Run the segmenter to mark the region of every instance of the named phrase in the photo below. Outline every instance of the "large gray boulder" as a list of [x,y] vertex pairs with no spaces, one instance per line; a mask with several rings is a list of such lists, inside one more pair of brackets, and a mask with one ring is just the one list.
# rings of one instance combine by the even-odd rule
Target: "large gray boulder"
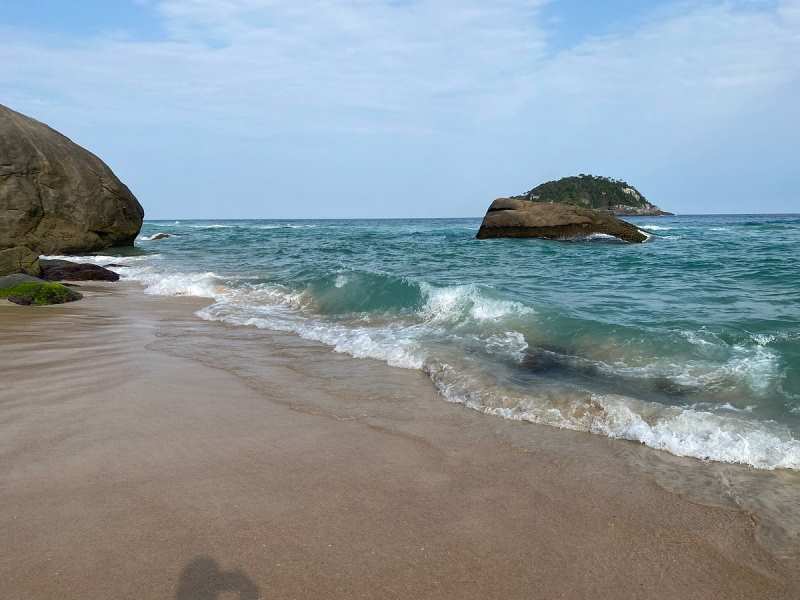
[[593,234],[604,234],[613,236],[628,242],[643,242],[648,238],[644,233],[633,225],[617,218],[608,212],[574,206],[569,204],[535,202],[513,198],[501,198],[494,201],[488,210],[477,235],[478,239],[506,237],[528,238],[565,239],[585,238]]
[[0,249],[23,246],[38,254],[75,253],[100,250],[112,246],[131,246],[140,230],[145,212],[131,192],[98,157],[44,124],[0,104]]

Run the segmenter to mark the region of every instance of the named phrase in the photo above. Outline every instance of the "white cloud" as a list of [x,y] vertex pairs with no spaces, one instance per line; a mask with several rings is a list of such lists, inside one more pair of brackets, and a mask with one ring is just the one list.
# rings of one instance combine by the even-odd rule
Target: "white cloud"
[[157,5],[171,37],[158,43],[103,38],[56,46],[7,32],[8,43],[0,49],[0,57],[19,67],[0,73],[4,84],[42,98],[52,97],[53,91],[78,105],[127,107],[134,97],[137,105],[171,117],[174,111],[202,115],[231,115],[269,127],[330,128],[352,127],[427,128],[444,113],[465,115],[488,104],[484,101],[533,68],[545,49],[544,35],[534,21],[540,2],[506,1],[493,3],[444,1],[396,2],[306,2],[246,0],[168,0]]
[[797,79],[800,68],[798,1],[783,1],[776,10],[746,10],[729,3],[704,5],[667,19],[647,23],[631,34],[594,39],[554,56],[548,53],[547,33],[540,23],[541,1],[509,0],[489,3],[451,0],[387,1],[373,0],[296,2],[289,0],[165,0],[157,4],[170,38],[160,41],[101,38],[55,43],[7,31],[0,55],[5,66],[0,76],[3,86],[34,99],[72,100],[73,105],[112,110],[138,106],[157,118],[236,118],[268,127],[429,129],[441,124],[466,126],[495,117],[511,118],[540,101],[582,105],[646,103],[674,113],[726,114]]

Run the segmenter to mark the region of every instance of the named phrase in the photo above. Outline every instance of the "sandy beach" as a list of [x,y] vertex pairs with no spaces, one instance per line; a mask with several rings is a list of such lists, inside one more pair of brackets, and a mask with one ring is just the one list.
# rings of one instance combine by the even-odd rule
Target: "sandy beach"
[[[752,503],[714,491],[725,474],[740,471],[667,456],[637,444],[486,416],[442,400],[424,374],[348,357],[291,335],[205,322],[193,316],[203,300],[146,296],[134,283],[80,285],[86,299],[69,305],[35,308],[0,304],[0,586],[2,599],[167,599],[256,598],[665,599],[795,599],[800,597],[800,561],[793,531],[769,526],[768,502]],[[791,473],[753,473],[754,482],[793,477]],[[674,474],[683,469],[694,475],[681,481]],[[698,482],[694,493],[686,492],[689,481]],[[796,523],[798,507],[786,522]]]

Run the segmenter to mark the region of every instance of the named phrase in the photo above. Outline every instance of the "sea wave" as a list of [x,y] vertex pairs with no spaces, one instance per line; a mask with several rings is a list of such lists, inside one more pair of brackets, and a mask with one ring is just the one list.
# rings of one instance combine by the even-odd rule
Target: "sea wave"
[[275,229],[311,229],[319,227],[315,224],[268,224],[264,225],[255,225],[251,227],[254,229],[268,230]]
[[136,239],[140,241],[152,241],[160,236],[175,237],[180,237],[175,234],[167,234],[163,232],[158,232],[148,236],[142,236]]
[[[541,316],[533,307],[502,297],[490,288],[474,284],[438,286],[381,273],[362,271],[341,271],[306,281],[304,285],[232,281],[212,272],[183,273],[166,271],[153,256],[85,258],[99,264],[115,263],[123,278],[141,282],[148,294],[200,296],[214,301],[196,314],[203,319],[297,334],[357,358],[375,358],[397,367],[424,370],[446,399],[489,414],[636,441],[680,456],[750,465],[760,469],[800,469],[800,443],[785,426],[752,418],[751,412],[720,403],[720,412],[648,402],[622,394],[596,393],[570,385],[516,387],[495,376],[479,356],[490,357],[521,367],[531,352],[526,334]],[[694,362],[635,365],[581,359],[615,377],[650,379],[668,377],[678,384],[705,390],[745,384],[757,395],[781,379],[779,356],[770,348],[771,337],[751,339],[752,344],[729,344],[729,359],[720,363]],[[713,336],[689,331],[684,337],[692,345],[720,344]]]
[[93,264],[101,266],[112,265],[117,265],[114,269],[121,267],[128,267],[148,262],[152,260],[156,261],[161,258],[161,254],[145,254],[124,256],[98,255],[85,255],[81,256],[71,255],[44,255],[39,258],[49,260],[65,260],[75,262]]
[[519,316],[530,315],[535,312],[533,308],[517,302],[501,299],[493,298],[487,295],[486,291],[473,284],[447,287],[435,287],[423,282],[419,287],[426,301],[419,312],[424,319],[435,323],[462,322],[467,319],[478,322],[489,321],[496,321],[511,316]]

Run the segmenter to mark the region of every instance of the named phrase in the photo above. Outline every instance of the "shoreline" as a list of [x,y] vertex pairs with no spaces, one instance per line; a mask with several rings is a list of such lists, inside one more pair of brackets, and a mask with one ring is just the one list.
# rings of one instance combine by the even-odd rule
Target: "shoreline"
[[0,305],[0,335],[6,355],[0,369],[7,384],[0,392],[0,532],[14,547],[0,558],[0,576],[14,598],[169,598],[224,573],[230,581],[253,583],[264,597],[508,598],[547,597],[580,598],[794,598],[800,590],[796,533],[768,526],[775,508],[714,489],[740,476],[754,485],[796,476],[682,459],[629,442],[487,416],[444,401],[424,374],[346,356],[295,335],[202,321],[192,314],[208,300],[146,296],[136,283],[79,285],[86,298],[79,303],[32,309]]

